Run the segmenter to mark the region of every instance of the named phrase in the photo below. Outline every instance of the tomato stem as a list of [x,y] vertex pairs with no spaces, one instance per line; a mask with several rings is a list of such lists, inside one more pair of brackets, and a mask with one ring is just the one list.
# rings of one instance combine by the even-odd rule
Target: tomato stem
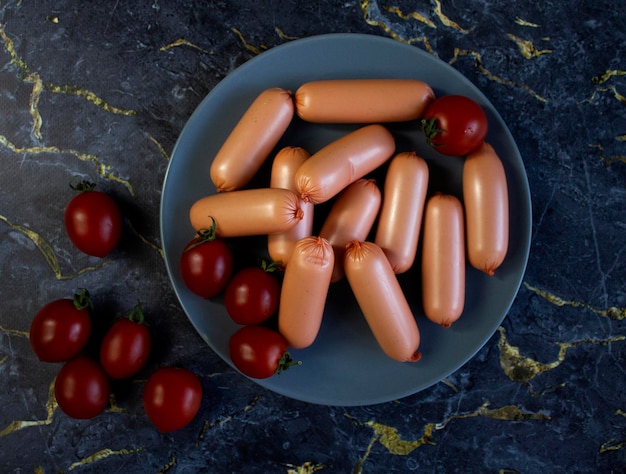
[[71,189],[80,193],[88,192],[93,191],[93,190],[96,186],[96,184],[91,182],[87,180],[83,180],[78,183],[78,184],[74,185],[71,181],[69,185]]
[[93,310],[93,303],[90,297],[88,290],[84,288],[80,288],[80,293],[75,293],[73,299],[73,304],[76,309],[81,310],[88,308]]
[[136,306],[131,310],[128,316],[128,319],[133,322],[135,322],[139,324],[143,324],[144,322],[144,315],[141,302],[138,302]]
[[300,361],[294,361],[289,353],[290,352],[285,352],[279,361],[278,366],[275,373],[278,375],[293,366],[297,365],[301,365],[303,363]]
[[280,261],[269,261],[265,259],[261,259],[261,268],[266,272],[271,273],[276,271],[282,268],[282,262]]
[[196,238],[196,242],[188,246],[185,251],[188,251],[206,242],[211,242],[217,238],[216,227],[216,223],[215,219],[211,216],[209,216],[212,222],[211,226],[208,228],[202,228],[198,229]]
[[433,142],[433,141],[438,134],[445,132],[445,130],[439,129],[436,118],[429,119],[421,119],[421,127],[426,137],[428,144],[432,146],[439,146],[441,145]]

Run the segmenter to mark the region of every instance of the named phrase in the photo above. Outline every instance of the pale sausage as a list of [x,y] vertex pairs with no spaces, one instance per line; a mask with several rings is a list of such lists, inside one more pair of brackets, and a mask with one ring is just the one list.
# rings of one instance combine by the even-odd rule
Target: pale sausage
[[[273,262],[279,262],[282,269],[286,266],[297,241],[312,234],[314,211],[314,205],[301,200],[300,205],[304,217],[295,225],[284,232],[275,233],[268,235],[268,252]],[[295,171],[310,155],[304,148],[288,146],[279,151],[273,160],[270,178],[270,186],[274,188],[282,188],[296,192],[294,179]]]
[[298,349],[308,347],[315,341],[321,326],[334,263],[334,256],[332,247],[328,241],[320,237],[311,236],[298,240],[285,271],[281,291],[278,316],[278,327],[279,331],[287,341],[289,346]]
[[422,292],[423,308],[426,316],[432,321],[447,328],[460,317],[463,311],[465,302],[465,249],[463,208],[459,199],[452,195],[437,193],[428,200],[425,209],[423,241],[422,270]]
[[270,188],[256,188],[215,194],[204,197],[194,202],[190,210],[190,223],[196,231],[202,228],[209,228],[214,218],[216,225],[216,234],[221,237],[231,237],[270,234],[276,232],[283,232],[294,226],[303,218],[303,214],[298,195],[288,189]]
[[295,178],[296,186],[302,199],[316,204],[324,202],[335,196],[343,189],[351,183],[377,168],[389,159],[395,151],[395,141],[393,136],[384,126],[377,124],[362,127],[330,143],[314,154],[297,169]]
[[298,88],[295,94],[296,114],[305,121],[321,123],[372,123],[410,121],[420,118],[425,110],[435,97],[432,89],[426,82],[410,79],[341,79],[337,80],[324,80],[308,82]]
[[340,193],[331,208],[318,235],[328,240],[333,247],[335,255],[335,263],[331,282],[336,282],[343,278],[344,274],[343,267],[343,259],[346,245],[353,240],[361,241],[366,240],[372,228],[378,214],[381,202],[381,193],[374,179],[361,178],[348,186]]
[[371,242],[364,242],[352,241],[347,247],[344,259],[344,267],[347,279],[368,324],[380,347],[388,357],[401,362],[419,360],[422,356],[418,350],[420,343],[420,334],[416,321],[396,276],[393,271],[382,249]]
[[263,91],[252,103],[235,126],[218,151],[210,167],[210,177],[219,192],[224,191],[231,191],[243,188],[252,178],[277,144],[290,124],[294,114],[294,104],[291,92],[280,88],[271,88]]
[[466,218],[468,260],[472,266],[491,276],[504,260],[508,250],[509,232],[509,205],[507,181],[503,165],[492,146],[484,142],[483,145],[466,157],[463,170],[463,194]]
[[417,251],[429,178],[429,169],[426,161],[413,152],[402,152],[393,157],[389,164],[384,183],[382,205],[374,242],[381,247],[387,256],[395,273],[399,274],[405,272],[413,265]]

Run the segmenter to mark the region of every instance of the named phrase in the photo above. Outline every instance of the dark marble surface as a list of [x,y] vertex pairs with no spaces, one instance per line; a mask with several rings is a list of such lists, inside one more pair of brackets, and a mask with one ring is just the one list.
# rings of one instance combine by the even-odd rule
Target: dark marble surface
[[[0,270],[0,472],[244,472],[248,473],[377,472],[626,472],[626,246],[626,84],[624,8],[623,1],[527,2],[497,1],[432,2],[322,1],[309,2],[235,1],[39,2],[20,0],[0,3]],[[326,407],[295,401],[269,392],[238,374],[208,348],[189,323],[169,285],[160,245],[158,214],[162,182],[174,144],[187,119],[206,94],[233,69],[266,50],[291,40],[331,32],[356,32],[390,37],[428,51],[458,69],[489,98],[510,128],[524,158],[533,200],[532,244],[528,266],[520,292],[502,326],[472,360],[437,385],[401,400],[364,407]],[[60,365],[40,363],[29,347],[28,332],[33,315],[49,300],[69,296],[79,287],[87,287],[94,297],[98,324],[103,327],[141,300],[151,325],[155,349],[148,366],[133,380],[116,387],[116,396],[103,414],[89,421],[71,420],[59,410],[50,389]],[[120,246],[105,260],[84,256],[71,245],[62,227],[63,210],[72,193],[66,184],[76,175],[91,179],[118,201],[126,218]],[[200,376],[205,391],[201,410],[190,426],[161,436],[146,418],[140,400],[144,381],[155,368],[167,365],[185,366]]]

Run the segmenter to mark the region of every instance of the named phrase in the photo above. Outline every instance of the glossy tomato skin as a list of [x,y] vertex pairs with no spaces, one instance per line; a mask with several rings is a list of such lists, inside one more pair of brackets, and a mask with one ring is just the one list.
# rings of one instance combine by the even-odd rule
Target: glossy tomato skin
[[186,246],[181,256],[180,267],[181,275],[187,287],[195,294],[204,298],[211,298],[223,292],[233,272],[234,262],[232,251],[222,239],[205,240],[199,237],[189,242]]
[[143,397],[144,408],[147,416],[161,433],[171,432],[182,428],[192,421],[199,410],[202,399],[202,386],[197,376],[192,372],[186,369],[173,367],[165,367],[159,369],[149,377],[144,388]]
[[69,299],[59,299],[50,302],[40,309],[31,323],[29,334],[30,343],[33,350],[40,360],[46,362],[64,362],[78,355],[85,347],[88,342],[92,329],[91,316],[87,306],[81,309],[77,308],[73,300]]
[[464,156],[478,148],[485,140],[488,130],[488,121],[483,108],[475,101],[465,96],[459,95],[446,95],[435,99],[426,110],[423,116],[422,127],[430,144],[441,154],[452,156]]
[[230,317],[237,323],[243,325],[257,324],[266,321],[276,312],[279,303],[280,285],[276,277],[271,273],[260,267],[247,267],[237,272],[233,277],[226,288],[224,299],[225,307]]
[[111,379],[123,379],[131,377],[136,374],[143,368],[149,357],[151,348],[151,336],[148,328],[145,324],[127,319],[122,319],[115,322],[105,334],[100,347],[100,362],[104,370]]
[[287,351],[288,347],[286,340],[281,334],[274,330],[264,326],[250,325],[238,329],[231,337],[229,341],[229,355],[236,368],[249,377],[260,379],[268,378],[297,363],[292,361]]
[[62,411],[70,417],[78,419],[90,419],[102,413],[108,404],[110,393],[110,386],[107,376],[97,362],[83,355],[66,362],[57,375],[54,388],[57,402]]

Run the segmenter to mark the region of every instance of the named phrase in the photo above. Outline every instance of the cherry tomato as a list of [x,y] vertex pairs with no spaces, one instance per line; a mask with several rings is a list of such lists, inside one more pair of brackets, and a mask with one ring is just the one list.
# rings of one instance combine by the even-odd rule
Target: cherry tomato
[[109,400],[110,390],[108,378],[97,362],[84,356],[80,356],[65,363],[57,375],[54,387],[56,400],[62,411],[70,417],[80,419],[87,419],[95,417],[105,409]]
[[214,219],[211,228],[199,230],[197,237],[187,244],[181,256],[180,269],[183,280],[188,288],[194,293],[204,298],[212,298],[223,291],[233,273],[234,261],[232,251],[224,241],[216,237],[215,229],[216,225]]
[[40,309],[31,323],[29,337],[31,346],[39,360],[47,362],[64,362],[78,355],[85,347],[89,339],[92,329],[91,316],[89,310],[92,305],[87,289],[81,289],[81,293],[74,295],[73,299],[59,299],[50,302]]
[[119,208],[114,200],[105,193],[93,190],[96,185],[83,180],[78,186],[70,186],[80,193],[68,203],[65,211],[64,222],[67,234],[74,245],[83,252],[89,255],[102,258],[107,256],[116,246],[120,238],[122,229],[122,217]]
[[268,264],[264,261],[262,267],[247,267],[237,272],[228,284],[224,298],[225,307],[229,315],[236,323],[244,325],[257,324],[267,320],[276,312],[279,303],[280,285],[272,273],[278,268],[276,263]]
[[288,346],[284,337],[276,331],[265,326],[252,325],[239,328],[231,337],[229,341],[229,355],[236,368],[249,377],[260,379],[267,378],[280,373],[293,365],[300,365],[300,362],[293,361],[287,350]]
[[482,107],[472,99],[461,95],[447,95],[435,99],[425,111],[422,121],[422,128],[428,141],[436,150],[445,155],[456,156],[463,156],[473,151],[484,142],[488,129],[487,117]]
[[140,303],[130,313],[128,318],[119,320],[112,325],[103,338],[100,349],[100,364],[111,379],[122,379],[131,377],[140,371],[148,360],[151,348],[151,337],[148,327],[143,323],[144,316]]
[[174,431],[184,427],[193,420],[200,408],[202,397],[202,386],[197,376],[188,370],[182,368],[166,367],[158,370],[151,375],[147,381],[143,393],[143,401],[145,412],[148,417],[161,433]]

